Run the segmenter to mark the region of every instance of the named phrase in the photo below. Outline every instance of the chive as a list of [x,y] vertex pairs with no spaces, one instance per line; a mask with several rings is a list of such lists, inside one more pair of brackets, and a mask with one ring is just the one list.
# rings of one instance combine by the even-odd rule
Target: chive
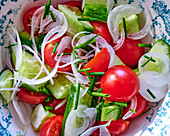
[[45,85],[50,85],[50,82],[48,80]]
[[87,62],[87,60],[81,60],[76,62],[80,63],[83,62]]
[[46,102],[53,100],[53,97],[46,97],[45,99],[45,103]]
[[56,20],[52,11],[49,12],[51,17],[54,23],[55,21],[56,23]]
[[43,19],[45,19],[47,14],[48,14],[48,5],[46,3],[45,6],[43,15]]
[[152,57],[149,57],[148,60],[147,60],[140,66],[143,67],[152,60],[153,60]]
[[11,48],[13,46],[19,45],[16,43],[14,44],[12,44],[7,47],[4,48]]
[[74,46],[73,49],[78,49],[84,47],[93,42],[94,42],[94,39],[101,34],[98,34],[96,35],[90,39],[83,43],[77,46]]
[[44,109],[46,111],[53,110],[54,108],[53,107],[45,106]]
[[79,82],[78,85],[77,92],[75,105],[74,110],[76,110],[78,106],[79,98],[80,90],[81,84]]
[[156,99],[156,97],[148,88],[147,91],[151,96],[153,99]]
[[88,72],[89,71],[85,71],[86,74],[90,82],[92,82],[92,80]]
[[[75,56],[76,52],[74,49],[72,53],[73,54],[73,58],[75,61],[76,58],[76,54]],[[75,64],[75,68],[79,67],[77,65],[77,61]]]
[[147,112],[151,110],[151,107],[148,109],[139,116],[140,117],[147,113]]
[[98,19],[96,18],[77,18],[78,21],[98,21]]
[[82,69],[76,71],[78,72],[83,72],[91,70],[91,68],[85,68],[87,69]]
[[[150,58],[150,57],[146,55],[143,56],[148,59]],[[151,61],[155,62],[157,61],[152,58]]]
[[92,82],[91,83],[87,92],[90,94],[91,94],[94,88],[96,80],[96,76],[93,76]]
[[106,97],[110,97],[111,95],[110,94],[106,94],[97,92],[93,92],[89,94],[93,96]]
[[106,112],[106,115],[112,112],[118,108],[118,106],[114,106],[112,109]]
[[[70,52],[66,53],[63,53],[63,55],[70,55],[72,53]],[[56,56],[61,56],[61,54],[60,54]]]
[[105,104],[102,106],[105,107],[115,105],[126,107],[127,107],[127,102],[122,103],[118,102],[113,102]]
[[132,109],[130,109],[131,112],[136,113],[136,111]]
[[151,48],[152,47],[151,44],[146,44],[138,43],[138,47],[147,47]]
[[114,0],[114,4],[117,4],[117,0]]
[[126,25],[125,18],[123,18],[123,26],[124,28],[125,38],[127,38],[127,34]]
[[54,45],[53,53],[55,53],[57,49],[59,42],[56,42],[55,47]]
[[47,89],[43,86],[39,87],[38,90],[40,90],[41,93],[45,95],[48,95],[49,97],[50,94]]
[[104,104],[105,100],[103,99],[100,103],[97,109],[97,112],[96,121],[99,121],[100,119],[102,106]]
[[96,92],[100,93],[103,89],[104,88],[101,88]]
[[89,72],[90,75],[104,75],[105,72]]

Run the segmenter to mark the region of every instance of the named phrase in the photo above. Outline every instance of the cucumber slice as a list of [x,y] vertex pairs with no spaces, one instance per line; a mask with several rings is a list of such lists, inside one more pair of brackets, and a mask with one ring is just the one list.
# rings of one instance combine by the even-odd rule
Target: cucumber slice
[[[139,22],[138,17],[136,14],[133,14],[127,17],[125,17],[126,29],[127,33],[133,33],[141,31],[140,30]],[[121,23],[119,25],[119,30],[123,29],[123,21],[121,21]]]
[[[30,79],[34,78],[39,72],[41,68],[41,64],[36,60],[34,58],[32,54],[28,52],[23,50],[22,53],[22,63],[18,70],[18,71],[22,76],[27,78]],[[15,66],[16,59],[15,54],[12,48],[10,48],[10,51],[13,63]],[[43,70],[39,77],[38,78],[38,79],[46,76],[46,72]],[[50,72],[51,69],[47,66],[46,66]]]
[[54,78],[53,77],[54,83],[53,85],[46,85],[46,87],[51,93],[52,94],[53,94],[56,99],[60,99],[67,98],[68,96],[71,85],[72,84],[70,80],[67,79],[65,74],[58,74],[58,76]]
[[[9,78],[13,78],[14,77],[12,72],[8,69],[3,70],[0,74],[0,88],[12,88],[13,86],[13,80],[12,79],[6,80]],[[11,99],[12,91],[13,90],[3,90],[5,91],[0,91],[0,93],[3,97],[6,102],[9,103]]]
[[48,111],[45,111],[42,104],[40,104],[36,106],[33,112],[31,119],[31,123],[33,127],[34,132],[35,131],[39,131],[41,127],[44,123],[45,121],[51,117],[56,116],[56,115]]
[[125,65],[116,54],[114,60],[114,65]]
[[[76,12],[73,12],[79,10],[79,8],[75,7],[73,7],[73,10],[75,11],[70,10],[67,5],[58,5],[58,7],[59,11],[63,12],[68,22],[68,27],[72,30],[70,31],[74,34],[78,33],[82,31],[88,31],[93,33],[93,26],[87,21],[79,21],[76,19],[81,18],[83,17],[80,15],[76,15]],[[71,32],[70,34],[72,35]]]
[[122,114],[122,108],[120,106],[116,106],[114,105],[112,106],[102,107],[101,120],[102,121],[108,121],[112,119],[113,120],[118,120],[119,119],[121,114]]

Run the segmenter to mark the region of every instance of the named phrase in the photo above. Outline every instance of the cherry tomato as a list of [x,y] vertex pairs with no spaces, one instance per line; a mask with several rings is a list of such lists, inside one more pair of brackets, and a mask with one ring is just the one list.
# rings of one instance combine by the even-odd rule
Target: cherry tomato
[[102,77],[101,80],[101,86],[99,87],[103,88],[103,91],[101,92],[106,93],[112,95],[106,99],[110,101],[117,101],[122,102],[129,101],[134,97],[135,97],[139,90],[140,86],[139,78],[138,77],[134,71],[130,68],[126,66],[121,65],[117,65],[108,69]]
[[64,5],[67,5],[81,8],[82,4],[80,1],[67,1],[69,2],[65,2]]
[[[91,70],[87,72],[103,72],[108,68],[110,60],[110,56],[109,52],[107,48],[103,48],[96,56],[87,63],[83,69],[90,68],[91,68]],[[85,74],[84,72],[83,74]]]
[[[58,52],[53,53],[53,50],[55,46],[56,42],[60,42],[63,37],[61,37],[47,44],[44,50],[44,59],[47,65],[48,65],[53,68],[55,67],[56,63],[56,61],[54,59],[57,53]],[[65,71],[63,72],[67,71],[71,71],[71,65],[67,66],[63,68],[58,68],[59,71]],[[71,52],[73,51],[69,49],[65,49],[64,52],[65,53]],[[65,63],[60,62],[59,65],[63,65]],[[70,46],[71,48],[71,45]]]
[[[144,112],[146,111],[148,105],[148,101],[145,99],[139,94],[137,96],[137,106],[135,111],[137,112],[135,113],[133,113],[132,116],[131,116],[126,120],[130,120],[135,118],[139,116]],[[124,114],[124,115],[130,110],[131,102],[127,105],[129,106],[125,109]]]
[[[130,123],[130,121],[126,121],[119,119],[120,120],[112,121],[111,122],[109,126],[107,126],[107,127],[111,135],[117,136],[125,132],[127,129]],[[99,121],[98,122],[99,125],[105,124],[108,122],[106,121],[101,121],[103,122]]]
[[31,91],[30,91],[27,89],[23,87],[20,87],[20,91],[18,91],[18,97],[24,102],[28,103],[29,104],[33,104],[34,105],[39,104],[45,101],[45,99],[47,96],[48,95],[43,95],[41,92],[37,93],[37,94]]
[[90,136],[99,136],[100,132],[98,128],[97,130],[93,132]]
[[34,13],[39,7],[34,7],[25,12],[25,14],[23,16],[23,23],[25,30],[29,33],[31,33],[31,20]]
[[40,130],[39,136],[60,136],[60,133],[62,124],[63,116],[59,115],[55,116],[54,116],[45,121],[45,122],[42,126]]
[[[137,44],[142,42],[139,40],[134,40],[126,38],[125,39],[125,40],[122,46],[117,50],[115,50],[116,55],[121,59],[124,64],[130,67],[135,67],[137,65],[139,60],[144,53],[144,47],[138,47],[138,45]],[[112,46],[114,46],[113,43]]]
[[64,115],[65,110],[66,106],[66,104],[63,105],[59,108],[55,110],[55,107],[63,101],[63,99],[55,99],[54,97],[52,101],[48,101],[45,105],[45,106],[54,107],[54,109],[49,111],[57,115]]
[[107,42],[108,43],[110,44],[111,42],[111,36],[106,23],[97,21],[91,21],[90,23],[93,25],[94,29],[94,33],[96,34],[100,33],[100,37],[101,35]]

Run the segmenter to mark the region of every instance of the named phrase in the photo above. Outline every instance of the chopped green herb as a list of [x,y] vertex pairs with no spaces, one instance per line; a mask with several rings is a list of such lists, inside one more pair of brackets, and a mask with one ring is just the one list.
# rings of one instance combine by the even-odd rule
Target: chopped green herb
[[[76,51],[74,49],[72,53],[73,55],[73,59],[76,60]],[[77,68],[77,61],[75,64],[75,68]]]
[[19,45],[16,43],[14,44],[12,44],[7,47],[4,48],[11,48],[13,46]]
[[105,72],[89,72],[90,75],[104,75]]
[[104,88],[101,88],[96,92],[100,93],[103,89]]
[[[70,52],[66,53],[63,53],[62,56],[65,55],[70,55],[72,53]],[[60,54],[56,56],[61,56],[61,54]]]
[[96,18],[77,18],[78,21],[98,21],[98,19]]
[[106,97],[110,97],[112,95],[108,94],[100,93],[96,92],[93,92],[89,94],[93,96]]
[[81,60],[76,62],[80,63],[83,62],[87,62],[89,60]]
[[148,109],[139,116],[140,117],[147,113],[147,112],[151,110],[151,108]]
[[147,47],[151,48],[152,47],[151,44],[146,44],[138,43],[138,47]]
[[77,92],[75,105],[74,110],[76,110],[78,106],[79,99],[80,89],[81,85],[82,84],[78,83]]
[[81,72],[90,71],[92,69],[90,68],[85,68],[87,69],[83,69],[77,70],[77,72]]
[[123,26],[124,28],[125,38],[127,38],[127,34],[126,25],[125,18],[123,18]]
[[92,80],[90,76],[88,71],[85,71],[86,74],[90,82],[92,82]]
[[[143,56],[148,59],[150,58],[150,57],[146,55]],[[151,61],[155,62],[157,61],[152,58]]]
[[131,112],[136,113],[136,111],[132,109],[130,109]]
[[42,94],[47,95],[49,96],[50,94],[47,89],[43,86],[39,87],[38,89]]
[[144,57],[148,59],[140,66],[143,67],[148,63],[151,61],[155,62],[157,60],[155,60],[151,57],[147,58],[146,55]]
[[45,102],[47,102],[53,100],[53,97],[46,97]]
[[94,75],[91,83],[87,92],[90,94],[92,93],[95,85],[96,79],[96,75],[95,77]]
[[127,107],[127,102],[122,103],[120,102],[112,102],[110,103],[104,104],[103,107],[115,105],[126,107]]
[[57,49],[59,42],[56,42],[55,47],[54,45],[53,53],[55,53]]
[[101,34],[98,34],[96,35],[90,39],[83,43],[77,46],[74,46],[73,49],[77,49],[82,48],[88,45],[89,44],[94,43],[95,40],[94,39]]
[[53,110],[54,108],[53,107],[45,106],[44,109],[46,111]]
[[51,17],[54,23],[55,21],[56,23],[56,20],[52,11],[49,12]]
[[114,106],[112,109],[106,112],[106,115],[112,112],[118,108],[118,106]]
[[147,91],[151,96],[153,99],[156,99],[156,97],[148,88]]
[[100,119],[102,106],[104,104],[105,100],[103,99],[99,104],[98,109],[97,107],[97,112],[96,121],[99,121]]
[[48,5],[46,2],[43,15],[43,18],[44,20],[49,13],[50,11],[51,0],[49,0]]

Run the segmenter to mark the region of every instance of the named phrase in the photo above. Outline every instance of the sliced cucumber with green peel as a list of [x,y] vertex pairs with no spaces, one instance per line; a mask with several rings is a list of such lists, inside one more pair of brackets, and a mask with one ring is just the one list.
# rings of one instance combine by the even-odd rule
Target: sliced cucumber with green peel
[[[138,17],[138,15],[134,14],[131,15],[127,17],[125,17],[126,29],[127,33],[133,33],[141,31],[140,30],[139,22]],[[119,30],[123,29],[123,21],[121,21],[121,23],[119,25]]]
[[125,65],[115,53],[114,64],[115,65]]
[[52,85],[46,85],[46,87],[56,99],[60,99],[67,98],[68,96],[71,85],[72,84],[70,80],[67,79],[65,74],[58,74],[58,76],[53,78],[54,82],[54,84]]
[[44,123],[45,121],[51,117],[56,116],[56,115],[48,111],[45,111],[42,104],[40,104],[36,106],[33,112],[31,119],[31,123],[33,127],[34,132],[35,131],[39,131],[41,127]]
[[[9,78],[13,78],[14,77],[12,72],[8,69],[3,70],[0,74],[0,88],[12,88],[13,86],[13,79],[9,79]],[[6,102],[9,103],[11,99],[12,91],[13,90],[3,90],[5,91],[0,91],[0,93],[3,97]]]
[[[94,30],[92,25],[87,21],[78,21],[78,18],[82,18],[82,16],[80,15],[76,15],[76,12],[73,11],[69,9],[67,5],[58,5],[58,7],[59,11],[63,12],[68,22],[68,27],[72,30],[70,31],[74,34],[78,33],[82,31],[88,31],[93,33],[93,29]],[[80,9],[76,7],[73,8],[75,11],[78,10]]]

